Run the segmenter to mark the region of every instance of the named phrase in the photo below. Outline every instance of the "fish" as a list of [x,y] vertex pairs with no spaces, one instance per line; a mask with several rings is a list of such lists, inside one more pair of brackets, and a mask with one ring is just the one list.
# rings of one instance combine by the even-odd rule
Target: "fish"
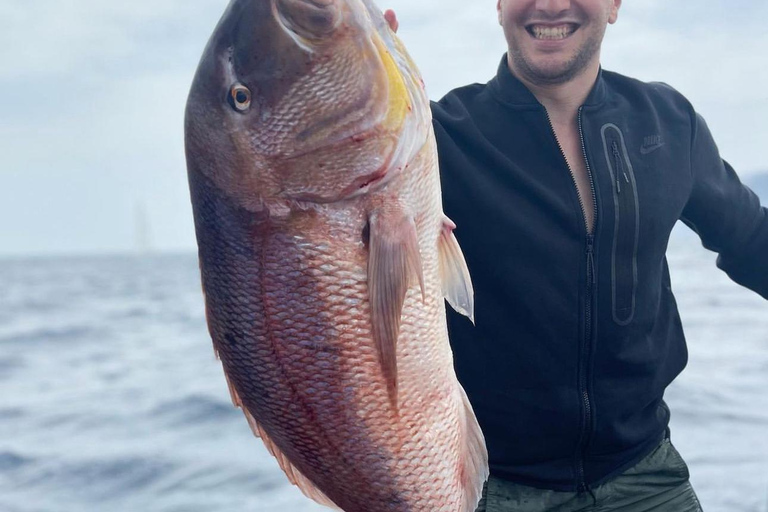
[[455,374],[446,323],[446,300],[456,311],[473,318],[474,300],[470,274],[454,233],[456,226],[443,214],[435,138],[423,79],[401,40],[391,31],[379,9],[369,0],[231,0],[205,48],[189,93],[185,115],[185,150],[208,328],[234,403],[293,484],[317,503],[348,512],[474,512],[489,472],[484,437],[466,395]]

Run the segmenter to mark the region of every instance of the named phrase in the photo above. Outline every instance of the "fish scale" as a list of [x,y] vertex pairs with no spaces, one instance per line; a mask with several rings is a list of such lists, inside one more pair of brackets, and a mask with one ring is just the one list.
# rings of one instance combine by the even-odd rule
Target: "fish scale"
[[[444,298],[465,314],[472,315],[471,282],[449,222],[442,213],[436,151],[426,97],[417,71],[376,10],[358,0],[233,0],[206,48],[190,94],[187,117],[187,160],[209,330],[235,402],[293,484],[318,502],[350,512],[473,512],[488,470],[484,441],[468,400],[455,375],[446,326]],[[224,101],[228,87],[250,90],[252,100],[235,109]],[[340,19],[339,28],[320,37],[291,30],[308,30],[325,19]],[[319,9],[339,9],[332,15],[305,19],[306,13]],[[274,9],[293,9],[274,19]],[[290,27],[281,26],[282,18],[297,21]],[[262,56],[265,50],[280,58]]]

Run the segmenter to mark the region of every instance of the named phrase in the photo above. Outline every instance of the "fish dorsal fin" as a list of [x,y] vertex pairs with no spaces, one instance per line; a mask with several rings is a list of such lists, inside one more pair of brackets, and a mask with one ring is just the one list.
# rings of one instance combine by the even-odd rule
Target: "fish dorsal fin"
[[439,240],[439,256],[441,279],[444,296],[455,311],[466,316],[474,323],[474,291],[466,261],[453,231],[457,226],[445,216]]
[[373,335],[392,405],[397,410],[397,391],[398,387],[397,364],[397,340],[399,335],[402,311],[407,291],[413,278],[417,279],[424,299],[425,294],[423,273],[415,223],[413,217],[387,212],[373,214],[369,221],[369,244],[368,285]]
[[241,400],[235,387],[224,370],[227,377],[227,381],[233,404],[242,410],[253,433],[258,438],[260,438],[271,455],[273,455],[291,483],[299,488],[304,495],[322,505],[337,510],[341,511],[341,508],[337,505],[321,491],[317,487],[312,481],[307,478],[292,464],[288,458],[271,439],[262,426],[256,420]]
[[462,486],[464,491],[462,512],[474,512],[482,495],[483,486],[489,475],[487,448],[484,437],[466,393],[461,385],[457,383],[457,388],[460,395],[460,419],[462,445],[460,449],[460,459],[463,463],[460,467],[460,475]]

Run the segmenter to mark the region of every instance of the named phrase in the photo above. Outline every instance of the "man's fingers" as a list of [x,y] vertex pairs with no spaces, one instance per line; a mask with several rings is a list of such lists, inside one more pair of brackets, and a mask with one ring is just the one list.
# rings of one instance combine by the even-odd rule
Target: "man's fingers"
[[394,11],[389,9],[384,12],[384,16],[390,27],[394,32],[397,32],[399,25],[396,15]]

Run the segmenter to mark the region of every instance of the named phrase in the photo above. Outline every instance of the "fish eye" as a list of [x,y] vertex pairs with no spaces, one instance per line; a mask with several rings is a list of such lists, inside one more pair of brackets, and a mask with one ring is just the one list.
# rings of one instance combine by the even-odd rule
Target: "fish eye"
[[251,91],[243,85],[238,83],[232,86],[229,93],[228,98],[231,107],[240,112],[244,112],[248,111],[251,105],[251,98],[252,100]]

